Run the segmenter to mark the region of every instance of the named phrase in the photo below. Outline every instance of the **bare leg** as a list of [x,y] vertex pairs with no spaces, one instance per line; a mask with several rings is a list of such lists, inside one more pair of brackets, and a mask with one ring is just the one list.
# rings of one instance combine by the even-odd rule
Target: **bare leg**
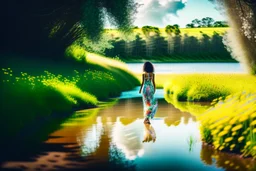
[[151,124],[148,118],[145,118],[144,120],[144,124]]

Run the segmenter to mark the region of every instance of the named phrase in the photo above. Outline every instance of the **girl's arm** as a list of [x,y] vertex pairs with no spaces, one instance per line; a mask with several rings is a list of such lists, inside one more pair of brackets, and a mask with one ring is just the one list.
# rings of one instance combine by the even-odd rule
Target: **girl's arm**
[[153,79],[154,91],[154,93],[156,89],[155,84],[155,74],[153,72]]
[[141,93],[141,90],[143,86],[144,82],[144,74],[142,74],[142,83],[140,88],[139,93]]

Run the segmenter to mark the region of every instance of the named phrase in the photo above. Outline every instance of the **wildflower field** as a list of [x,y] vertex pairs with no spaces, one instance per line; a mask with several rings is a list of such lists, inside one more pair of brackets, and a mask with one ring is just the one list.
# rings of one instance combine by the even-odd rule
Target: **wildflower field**
[[230,95],[216,103],[215,106],[207,110],[207,111],[198,117],[201,122],[201,134],[204,141],[210,144],[213,144],[215,149],[228,151],[232,151],[238,153],[242,153],[243,157],[252,156],[256,159],[256,92],[250,93],[244,92]]
[[[165,99],[181,110],[189,112],[197,117],[197,118],[201,123],[201,131],[202,139],[206,142],[213,145],[215,149],[226,151],[231,151],[236,153],[240,153],[245,157],[251,156],[255,158],[256,156],[256,77],[251,75],[241,74],[177,74],[168,76],[169,80],[162,84],[165,91]],[[211,102],[211,106],[205,106],[197,104],[192,104],[196,101],[200,101]],[[188,101],[186,102],[178,102],[180,101]]]
[[35,69],[32,69],[27,66],[23,69],[28,71],[24,72],[18,65],[22,65],[22,63],[17,63],[11,67],[5,67],[1,69],[1,98],[3,104],[1,108],[1,133],[3,137],[11,137],[15,135],[26,125],[32,122],[37,118],[48,116],[54,114],[72,113],[76,109],[95,107],[102,101],[106,101],[111,97],[117,97],[122,91],[130,89],[139,84],[138,80],[126,69],[124,63],[112,59],[109,61],[105,57],[93,54],[88,54],[86,57],[87,62],[81,62],[72,66],[72,62],[69,67],[55,65],[51,68],[43,70],[42,68],[35,66]]

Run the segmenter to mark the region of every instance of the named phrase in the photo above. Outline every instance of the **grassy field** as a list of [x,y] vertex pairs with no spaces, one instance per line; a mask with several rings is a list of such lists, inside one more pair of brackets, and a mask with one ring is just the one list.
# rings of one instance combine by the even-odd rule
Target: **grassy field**
[[170,81],[165,82],[164,87],[164,91],[172,96],[179,101],[211,101],[217,98],[223,97],[224,98],[229,95],[238,92],[246,91],[249,92],[255,92],[256,81],[256,77],[251,75],[243,74],[180,74],[182,75],[177,75],[166,78]]
[[139,84],[139,82],[127,69],[125,64],[119,61],[114,60],[110,60],[104,57],[90,53],[86,53],[84,58],[87,62],[74,62],[64,64],[60,63],[56,64],[50,63],[43,61],[31,61],[13,60],[15,63],[10,62],[7,67],[2,68],[1,73],[1,104],[1,127],[0,125],[1,134],[4,138],[15,136],[19,131],[21,129],[38,118],[45,117],[55,114],[61,115],[65,113],[71,113],[76,109],[95,107],[102,101],[106,101],[110,97],[117,97],[122,91],[130,89]]
[[[207,36],[212,36],[214,32],[214,31],[221,35],[222,35],[230,28],[226,27],[214,27],[212,28],[180,28],[181,34],[181,36],[187,35],[190,36],[194,36],[200,39],[201,37],[202,39],[202,32],[205,34],[209,35]],[[133,38],[132,35],[128,36],[123,35],[122,33],[117,30],[113,29],[106,29],[105,32],[111,35],[115,38],[116,37],[123,37],[128,39],[128,40]],[[139,29],[135,29],[132,31],[136,34],[140,34],[144,39],[145,37],[144,35],[141,28],[137,28]],[[166,37],[168,36],[165,31],[165,28],[159,28],[160,32],[160,35]]]

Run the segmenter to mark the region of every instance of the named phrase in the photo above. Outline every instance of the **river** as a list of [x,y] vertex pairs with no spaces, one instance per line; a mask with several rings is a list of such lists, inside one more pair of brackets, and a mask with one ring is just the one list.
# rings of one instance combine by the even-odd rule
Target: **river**
[[[49,134],[46,140],[36,145],[27,142],[21,149],[20,142],[16,142],[13,148],[17,156],[13,158],[11,157],[3,163],[1,167],[7,169],[30,170],[125,170],[194,170],[198,171],[239,170],[243,171],[255,169],[256,163],[250,159],[245,159],[241,158],[237,155],[216,151],[210,146],[204,144],[201,140],[199,128],[200,124],[193,115],[187,112],[183,112],[172,105],[167,103],[164,98],[163,90],[157,88],[156,97],[158,98],[159,106],[156,116],[152,121],[150,127],[143,125],[143,118],[142,99],[138,92],[139,86],[132,90],[123,92],[120,97],[106,104],[102,104],[99,108],[95,108],[77,111],[73,115],[62,122],[57,130]],[[153,136],[148,135],[153,132]]]

